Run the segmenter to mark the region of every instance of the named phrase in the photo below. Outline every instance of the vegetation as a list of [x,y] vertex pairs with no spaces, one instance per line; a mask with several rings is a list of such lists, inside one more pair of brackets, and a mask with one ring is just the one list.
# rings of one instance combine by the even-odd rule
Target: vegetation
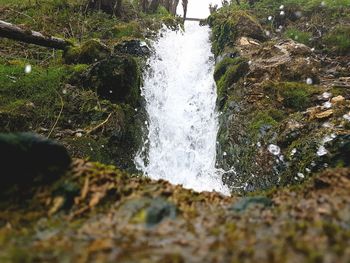
[[310,45],[310,43],[312,39],[312,34],[309,32],[304,32],[294,28],[288,28],[285,33],[285,36],[294,40],[297,42],[299,42],[306,45]]
[[[144,1],[123,1],[119,10],[87,4],[86,0],[0,0],[0,19],[14,23],[25,29],[31,29],[70,40],[74,45],[63,52],[0,38],[0,133],[0,147],[2,151],[0,177],[0,262],[188,262],[348,262],[350,253],[349,211],[350,193],[350,108],[349,49],[350,0],[249,0],[232,1],[209,17],[208,22],[212,29],[213,52],[216,58],[214,77],[217,87],[220,129],[217,140],[217,166],[225,171],[222,180],[232,191],[232,196],[226,197],[216,193],[200,193],[135,174],[133,158],[144,134],[145,115],[140,94],[141,78],[148,52],[141,52],[137,45],[155,36],[163,23],[175,29],[182,22],[172,15],[165,1],[152,10],[143,8]],[[22,131],[39,133],[42,137],[13,134]],[[40,147],[44,141],[44,146],[54,147],[54,152]]]
[[[226,170],[235,169],[235,173],[225,175],[223,180],[236,192],[245,193],[259,189],[267,189],[280,185],[296,184],[325,167],[335,167],[346,162],[347,148],[342,146],[348,139],[338,128],[347,130],[349,126],[343,115],[347,119],[348,103],[348,94],[344,88],[328,88],[338,84],[343,87],[350,85],[339,80],[347,79],[346,67],[347,42],[350,38],[346,28],[350,21],[349,13],[350,9],[349,1],[310,1],[286,0],[277,1],[261,0],[257,1],[233,1],[210,16],[208,21],[213,30],[213,49],[218,61],[214,74],[217,85],[219,106],[222,111],[220,118],[218,165]],[[244,61],[249,61],[244,71],[237,72],[237,65]],[[316,56],[315,53],[331,57],[329,61]],[[341,66],[336,69],[332,61]],[[330,68],[334,75],[329,78]]]
[[309,107],[312,106],[313,96],[319,93],[319,89],[314,86],[302,83],[287,82],[285,83],[277,83],[267,84],[265,88],[268,94],[275,100],[279,99],[285,107],[298,111],[304,110]]
[[51,35],[67,39],[75,45],[63,52],[4,39],[0,40],[1,53],[0,74],[0,116],[1,132],[32,131],[60,140],[68,149],[73,157],[86,158],[97,161],[116,164],[125,169],[133,169],[134,165],[131,157],[138,148],[141,136],[139,130],[143,122],[141,109],[138,118],[135,109],[140,105],[140,93],[139,89],[141,69],[146,57],[133,58],[130,54],[121,54],[114,52],[114,46],[126,41],[143,39],[152,36],[161,26],[164,20],[169,27],[178,26],[179,20],[170,14],[166,8],[160,5],[154,12],[141,12],[140,7],[136,2],[124,1],[121,7],[124,12],[111,14],[102,10],[96,10],[94,5],[87,5],[87,1],[74,0],[36,1],[8,1],[0,0],[0,19],[20,26],[25,29],[35,30],[47,35]]
[[333,30],[326,35],[325,38],[325,42],[326,46],[329,50],[341,55],[344,54],[342,55],[350,54],[350,37],[349,39],[350,31],[350,26],[338,26]]

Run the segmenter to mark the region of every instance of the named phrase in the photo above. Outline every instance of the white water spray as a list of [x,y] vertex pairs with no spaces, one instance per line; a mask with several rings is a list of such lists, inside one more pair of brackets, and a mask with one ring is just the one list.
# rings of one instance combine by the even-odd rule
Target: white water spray
[[176,184],[181,184],[187,188],[191,188],[197,191],[216,191],[228,194],[228,190],[222,183],[222,175],[215,169],[216,155],[216,140],[218,129],[218,118],[216,110],[216,89],[213,77],[214,61],[209,39],[210,31],[208,27],[201,27],[197,22],[186,22],[185,32],[175,31],[164,29],[162,35],[154,45],[155,52],[149,60],[150,69],[144,77],[144,85],[142,92],[146,102],[146,109],[148,116],[148,137],[135,159],[137,168],[153,179],[164,179]]

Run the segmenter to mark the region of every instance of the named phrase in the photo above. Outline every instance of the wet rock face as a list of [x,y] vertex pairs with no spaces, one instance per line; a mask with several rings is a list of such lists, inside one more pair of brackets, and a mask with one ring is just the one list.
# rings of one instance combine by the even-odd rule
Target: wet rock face
[[118,44],[114,47],[114,51],[117,53],[124,54],[132,55],[133,56],[146,57],[150,55],[151,53],[150,49],[144,41],[136,40],[128,40],[130,41],[125,41],[119,44]]
[[248,192],[301,182],[313,174],[328,167],[342,167],[348,165],[349,122],[347,118],[350,109],[349,90],[335,87],[338,79],[329,80],[328,70],[323,68],[324,61],[307,46],[288,39],[277,39],[262,43],[257,37],[251,37],[244,29],[245,35],[233,34],[234,29],[240,30],[238,23],[233,24],[233,29],[224,24],[231,20],[230,12],[224,9],[210,18],[213,29],[213,40],[217,63],[214,76],[217,83],[218,105],[221,112],[218,139],[218,166],[227,171],[222,180],[235,192]]
[[84,84],[84,85],[97,90],[97,93],[101,98],[109,100],[116,103],[126,103],[136,105],[139,101],[140,91],[139,87],[140,83],[140,76],[138,67],[136,61],[132,57],[115,55],[110,57],[95,64],[89,72]]
[[213,35],[212,39],[213,43],[213,51],[216,56],[218,56],[226,50],[231,48],[236,40],[240,37],[250,37],[261,41],[265,41],[266,37],[262,27],[249,13],[242,11],[235,11],[227,9],[223,9],[221,12],[217,12],[211,15],[208,19],[208,24],[212,27]]
[[263,81],[269,79],[274,80],[306,82],[308,78],[312,79],[312,84],[316,84],[319,83],[319,74],[321,66],[320,61],[313,53],[311,49],[303,44],[301,44],[289,39],[285,40],[272,41],[264,44],[250,38],[244,37],[237,40],[236,48],[240,51],[241,55],[251,61],[251,71],[250,76]]
[[34,184],[44,184],[52,182],[58,179],[70,166],[71,159],[66,150],[63,146],[51,140],[29,133],[20,133],[16,134],[0,134],[0,146],[1,166],[1,179],[0,190],[5,190],[14,185],[23,186],[31,186]]

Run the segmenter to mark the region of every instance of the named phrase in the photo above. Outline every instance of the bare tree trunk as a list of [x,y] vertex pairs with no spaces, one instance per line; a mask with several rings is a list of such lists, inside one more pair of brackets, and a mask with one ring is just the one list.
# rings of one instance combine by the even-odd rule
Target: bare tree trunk
[[121,16],[122,12],[122,4],[123,0],[117,0],[114,6],[114,11],[117,16]]
[[142,12],[145,12],[143,13],[147,12],[148,2],[148,0],[141,0],[141,8]]
[[186,19],[187,13],[188,0],[182,0],[183,11],[184,13],[183,18]]
[[64,50],[73,44],[63,39],[58,38],[50,36],[46,36],[38,32],[29,30],[25,30],[15,25],[8,23],[4,21],[0,20],[0,37],[8,38],[11,39],[27,43],[34,44],[46,47]]

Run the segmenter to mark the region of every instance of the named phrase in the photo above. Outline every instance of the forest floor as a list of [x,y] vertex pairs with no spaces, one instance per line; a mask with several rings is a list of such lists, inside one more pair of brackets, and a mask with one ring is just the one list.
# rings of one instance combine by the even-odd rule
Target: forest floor
[[325,171],[300,185],[282,189],[277,189],[244,197],[225,197],[216,193],[196,193],[178,186],[174,186],[164,181],[152,181],[143,177],[133,177],[116,169],[76,159],[71,172],[53,186],[37,189],[33,197],[16,196],[11,201],[11,205],[1,204],[0,221],[0,256],[1,262],[297,262],[348,262],[350,255],[350,232],[349,228],[350,216],[349,204],[350,200],[350,169],[339,169],[329,172]]

